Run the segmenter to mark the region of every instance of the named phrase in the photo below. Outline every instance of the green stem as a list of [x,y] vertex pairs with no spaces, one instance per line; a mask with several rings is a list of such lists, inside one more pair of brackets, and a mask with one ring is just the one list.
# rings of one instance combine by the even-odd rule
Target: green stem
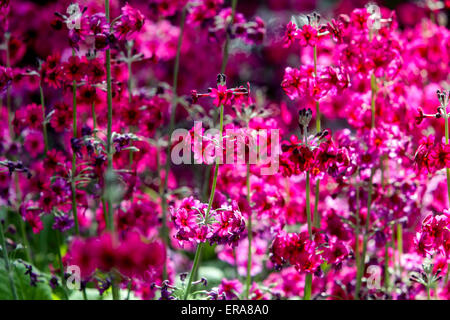
[[252,218],[251,193],[250,170],[250,163],[247,163],[246,186],[247,184],[247,201],[250,209],[248,215],[249,213],[248,222],[248,254],[247,267],[246,288],[245,295],[246,299],[248,299],[252,280],[251,274],[252,260]]
[[[375,173],[375,168],[372,168],[371,171],[369,183],[369,190],[368,197],[367,212],[365,230],[363,241],[363,245],[361,259],[360,263],[358,267],[355,291],[355,298],[359,299],[361,284],[365,268],[365,262],[367,249],[367,245],[370,227],[370,218],[372,201],[373,185],[373,177]],[[376,109],[375,106],[377,90],[378,90],[375,76],[372,72],[371,77],[371,92],[372,90],[371,99],[371,129],[375,129],[375,113]],[[369,38],[372,39],[372,34]]]
[[[79,226],[77,214],[76,190],[76,185],[75,181],[76,173],[76,154],[73,150],[72,159],[72,177],[71,182],[72,204],[72,209],[74,220],[75,227],[75,231],[76,235],[79,235]],[[77,84],[75,80],[73,80],[73,124],[73,137],[77,139]],[[75,56],[75,51],[76,50],[72,49],[72,55]]]
[[[444,112],[445,130],[445,143],[448,144],[449,144],[449,130],[448,119],[449,115],[447,113],[446,106],[445,106],[442,108]],[[450,205],[450,169],[448,168],[446,168],[447,187],[448,197],[449,207]],[[444,280],[444,285],[446,286],[448,281],[448,271]],[[447,266],[448,269],[450,269],[450,262]]]
[[[107,151],[107,176],[111,176],[113,174],[112,147],[112,94],[111,67],[111,50],[107,49],[105,53],[106,74],[107,82],[107,104],[108,108],[107,117],[107,145],[106,143]],[[115,231],[114,220],[114,215],[112,199],[111,195],[108,195],[106,201],[107,199],[107,209],[108,215],[107,228],[113,235]],[[119,300],[120,298],[119,292],[117,286],[117,285],[114,273],[111,277],[112,294],[114,300]],[[109,0],[105,0],[105,14],[106,20],[109,25],[110,22],[110,5]]]
[[396,251],[396,244],[395,240],[396,228],[396,224],[392,224],[391,227],[392,236],[391,237],[390,246],[392,249],[392,258],[393,270],[395,273],[398,269]]
[[385,248],[384,268],[384,273],[385,271],[384,277],[385,275],[384,282],[386,294],[387,292],[388,294],[390,278],[389,269],[389,243],[390,242],[386,241]]
[[[223,49],[223,56],[221,68],[221,73],[223,74],[225,73],[228,62],[229,56],[229,44],[230,40],[229,35],[227,32],[226,38]],[[205,182],[202,189],[202,198],[206,198],[207,191],[207,187],[209,186],[211,167],[208,165],[206,169],[205,176],[204,180]],[[230,21],[234,21],[235,13],[237,4],[237,0],[232,0],[232,20]],[[215,123],[216,119],[216,112],[214,112],[213,119],[213,123]]]
[[373,181],[373,177],[376,170],[372,167],[369,183],[369,190],[368,197],[367,212],[364,237],[363,240],[363,245],[361,259],[359,266],[358,265],[357,278],[355,292],[355,298],[359,300],[359,295],[361,286],[362,278],[364,273],[365,267],[365,262],[367,249],[367,245],[370,228],[371,205],[372,205]]
[[[96,113],[95,108],[95,102],[93,102],[92,104],[91,113],[92,111],[93,127],[93,128],[94,133],[97,127]],[[95,132],[94,134],[96,135]]]
[[5,268],[8,275],[9,283],[12,294],[14,300],[18,300],[17,290],[16,289],[10,264],[7,249],[6,244],[3,227],[3,223],[4,222],[0,221],[0,239],[2,247],[3,257],[5,261]]
[[[191,270],[184,298],[186,300],[190,292],[191,285],[194,275],[196,274],[199,263],[201,252],[204,246],[204,243],[200,243],[197,247],[196,254],[194,259],[194,263]],[[220,164],[219,163],[219,158],[216,158],[215,168],[212,186],[209,200],[207,210],[205,216],[205,220],[208,224],[210,210],[211,210],[214,199],[216,187],[219,168]],[[219,137],[222,141],[223,125],[224,107],[225,106],[221,105],[220,110],[220,122]]]
[[[312,224],[311,217],[310,196],[310,174],[308,170],[306,173],[306,206],[307,220],[309,239],[312,240]],[[305,278],[304,296],[303,300],[310,300],[311,298],[312,284],[312,274],[308,273]]]
[[[178,101],[177,93],[179,69],[181,50],[182,45],[185,21],[186,19],[187,9],[185,6],[182,11],[180,22],[180,33],[178,39],[177,51],[175,60],[173,81],[172,92],[173,95],[171,109],[170,121],[168,135],[169,133],[169,146],[167,147],[165,169],[165,175],[163,183],[163,187],[160,189],[162,216],[162,220],[161,235],[164,242],[169,246],[169,233],[167,223],[167,209],[168,205],[167,200],[167,192],[168,182],[170,167],[170,153],[171,149],[170,146],[170,142],[171,136],[173,132],[175,124],[175,118]],[[165,260],[163,268],[163,279],[167,279],[167,263]]]
[[377,88],[376,79],[375,75],[372,72],[371,77],[371,88],[372,92],[371,99],[371,127],[372,129],[375,128],[375,118],[376,110],[375,105]]
[[65,284],[64,267],[62,260],[61,250],[60,248],[62,244],[60,233],[59,231],[56,231],[57,247],[57,254],[60,271],[61,283],[61,287],[64,294],[64,298],[67,300],[69,300],[69,298],[65,288]]
[[320,190],[320,183],[319,179],[317,179],[315,185],[315,192],[314,211],[314,217],[313,222],[314,220],[314,225],[316,228],[320,228],[321,223],[321,219],[319,214],[318,211],[319,196]]
[[[107,78],[107,104],[108,108],[107,115],[107,174],[109,177],[113,172],[112,155],[112,93],[111,68],[111,52],[108,48],[105,53],[106,74]],[[108,217],[107,226],[108,230],[114,233],[113,207],[111,195],[106,198],[107,202]],[[109,0],[105,0],[105,15],[108,25],[110,22],[110,11]]]
[[398,223],[397,226],[397,241],[398,259],[398,267],[400,271],[400,277],[402,273],[402,266],[401,262],[403,251],[403,228],[401,223]]
[[[314,225],[316,228],[320,228],[320,216],[318,212],[319,197],[320,187],[320,182],[321,181],[317,180],[315,186],[315,194],[314,215]],[[317,133],[321,131],[321,120],[320,105],[319,101],[316,101],[316,131]],[[314,48],[314,76],[317,77],[317,45],[315,45]]]
[[[316,101],[316,132],[320,132],[321,130],[321,120],[320,105],[319,101]],[[315,44],[314,49],[314,76],[317,77],[317,47]]]
[[[389,263],[390,259],[389,254],[389,247],[390,245],[388,241],[386,241],[385,246],[384,268],[384,280],[385,292],[388,293],[389,289],[390,274],[389,273]],[[385,171],[385,163],[386,157],[383,155],[381,158],[381,164],[380,168],[381,172],[381,184],[383,188],[384,192],[386,188]],[[395,268],[395,254],[394,256],[393,263]],[[394,233],[392,233],[392,241],[394,237]]]
[[356,265],[359,270],[360,260],[359,239],[360,233],[360,188],[359,183],[356,183],[356,216],[355,237],[355,253]]
[[40,95],[41,103],[43,118],[43,132],[45,148],[45,154],[47,154],[49,148],[48,147],[48,140],[47,131],[46,118],[45,107],[44,96],[42,84],[40,81]]
[[[444,116],[445,130],[445,143],[448,144],[449,144],[449,130],[448,119],[449,115],[448,115],[445,107],[443,108],[444,112]],[[448,200],[450,206],[450,169],[446,167],[447,182]]]
[[[133,43],[129,41],[127,44],[127,57],[128,77],[128,82],[127,80],[128,88],[128,101],[130,105],[132,102],[133,80],[132,67],[132,51]],[[129,153],[129,161],[130,169],[132,169],[133,159],[134,154],[132,150],[130,150]],[[133,132],[133,128],[130,128],[130,131]]]
[[28,261],[32,263],[33,263],[33,259],[31,253],[31,249],[30,244],[27,237],[26,230],[25,222],[23,220],[20,214],[18,219],[19,221],[19,226],[23,243],[25,247],[25,252],[27,260]]
[[[208,219],[210,210],[211,210],[216,188],[218,173],[220,164],[218,158],[217,159],[215,164],[215,168],[213,180],[211,192],[210,196],[207,210],[206,215],[206,220]],[[219,139],[222,140],[223,128],[224,111],[224,107],[225,106],[221,105],[220,110],[220,120],[219,135]]]
[[128,83],[127,81],[128,87],[128,102],[131,103],[132,101],[133,80],[132,69],[132,62],[131,57],[133,44],[130,42],[128,42],[127,47],[127,57],[128,77]]
[[312,275],[311,273],[307,273],[305,277],[305,282],[304,295],[303,300],[311,300],[312,282]]
[[130,300],[132,285],[131,281],[130,281],[127,287],[128,291],[127,289],[127,295],[126,300]]
[[115,300],[120,300],[120,295],[119,288],[118,288],[116,276],[113,273],[111,276],[111,281],[112,299]]
[[197,269],[198,269],[199,261],[202,251],[204,247],[205,243],[200,243],[197,247],[193,263],[192,269],[190,273],[186,289],[184,295],[183,300],[187,300],[190,292],[193,280],[194,274],[195,274]]
[[312,240],[312,224],[311,217],[310,198],[310,174],[308,170],[306,173],[306,206],[307,218],[308,232],[310,240]]
[[[202,249],[203,249],[204,243],[200,243],[197,247],[196,254],[194,259],[194,263],[190,274],[187,287],[185,292],[184,299],[185,301],[189,294],[194,274],[196,274]],[[217,157],[216,160],[213,181],[210,196],[208,206],[205,218],[207,224],[209,217],[209,213],[211,209],[214,198],[217,180],[219,168],[219,161]],[[227,65],[229,52],[229,44],[230,38],[228,32],[227,34],[224,46],[224,51],[221,70],[224,74]],[[220,110],[220,120],[219,139],[222,140],[223,127],[224,107],[225,106],[221,105]],[[233,23],[235,15],[236,10],[237,0],[232,0],[232,7],[231,24]],[[167,171],[166,174],[167,177]]]

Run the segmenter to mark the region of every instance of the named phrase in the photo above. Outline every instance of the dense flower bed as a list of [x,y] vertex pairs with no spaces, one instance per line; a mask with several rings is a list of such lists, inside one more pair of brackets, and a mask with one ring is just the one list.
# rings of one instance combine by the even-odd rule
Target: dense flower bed
[[0,299],[379,299],[450,299],[450,145],[449,141],[450,35],[448,24],[449,1],[402,2],[393,8],[388,0],[367,4],[363,1],[266,1],[210,0],[50,1],[0,0],[0,293]]

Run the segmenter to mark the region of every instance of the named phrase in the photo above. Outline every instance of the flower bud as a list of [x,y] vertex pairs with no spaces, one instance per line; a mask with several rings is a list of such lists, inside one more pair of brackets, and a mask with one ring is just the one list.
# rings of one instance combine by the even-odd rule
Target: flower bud
[[220,85],[226,85],[226,78],[225,74],[220,73],[221,74],[218,74],[217,79],[217,83],[218,87]]
[[299,112],[299,117],[298,122],[301,127],[307,127],[309,124],[312,118],[312,112],[310,108],[306,108],[308,109],[301,109]]
[[437,96],[441,106],[444,108],[449,104],[450,94],[450,92],[446,90],[437,90]]

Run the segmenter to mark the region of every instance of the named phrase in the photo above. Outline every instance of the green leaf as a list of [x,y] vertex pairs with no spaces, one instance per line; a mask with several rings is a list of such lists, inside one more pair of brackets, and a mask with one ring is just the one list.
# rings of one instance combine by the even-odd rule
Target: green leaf
[[[52,291],[47,281],[46,277],[42,276],[38,278],[44,282],[38,282],[35,287],[30,285],[30,279],[28,275],[25,275],[26,270],[25,266],[17,261],[14,261],[10,263],[13,270],[13,275],[14,283],[16,287],[19,299],[28,300],[52,300]],[[0,260],[0,300],[13,300],[13,297],[9,283],[8,274],[5,268],[5,264],[3,260]],[[33,266],[33,271],[40,274],[38,270]]]

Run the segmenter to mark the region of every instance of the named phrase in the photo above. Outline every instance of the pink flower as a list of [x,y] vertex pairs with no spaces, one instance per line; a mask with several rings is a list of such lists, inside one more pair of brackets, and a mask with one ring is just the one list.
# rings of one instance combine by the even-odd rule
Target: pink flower
[[274,263],[276,267],[280,267],[287,262],[294,266],[298,272],[314,273],[320,266],[322,259],[320,255],[316,253],[316,248],[317,244],[313,241],[308,239],[308,235],[305,233],[287,233],[283,231],[276,236],[272,244],[270,257],[272,262]]
[[116,25],[113,27],[118,34],[118,38],[122,39],[127,38],[135,32],[139,32],[142,28],[144,24],[145,18],[140,11],[132,7],[128,4],[121,8],[122,14]]
[[216,107],[220,107],[221,105],[228,106],[231,102],[233,95],[233,91],[229,89],[227,89],[226,85],[218,85],[217,88],[212,88],[211,90],[210,97],[214,98],[213,102]]
[[348,248],[347,247],[343,242],[339,241],[334,241],[329,244],[329,248],[325,248],[324,258],[327,262],[329,264],[338,264],[344,260],[349,254],[350,253]]
[[441,169],[450,167],[450,145],[445,144],[441,143],[437,143],[435,147],[431,149],[431,151],[429,155],[430,162],[429,164],[433,171],[437,171]]
[[24,203],[23,203],[20,208],[20,212],[24,221],[25,221],[29,224],[32,229],[33,233],[37,234],[44,229],[44,227],[40,217],[40,211],[33,208],[33,203],[29,201],[28,201]]
[[184,208],[179,208],[174,215],[173,219],[172,219],[175,224],[176,225],[180,228],[188,230],[197,226],[197,215],[198,213],[191,209],[189,211]]
[[356,28],[361,30],[368,29],[368,23],[367,23],[370,16],[370,14],[365,7],[364,9],[356,9],[352,11],[351,16],[351,21],[352,23]]
[[238,298],[239,296],[242,292],[243,287],[239,280],[233,279],[234,280],[223,279],[218,288],[218,291],[219,295],[225,295],[226,300],[231,300],[235,298]]
[[85,75],[86,69],[86,65],[83,61],[82,62],[78,56],[70,56],[67,62],[63,63],[63,67],[64,73],[65,76],[67,81],[80,81]]
[[293,100],[299,97],[300,95],[301,89],[302,76],[300,70],[294,68],[288,67],[285,69],[285,73],[281,86],[290,99]]
[[29,133],[28,133],[25,139],[24,147],[31,156],[35,158],[36,157],[44,151],[44,141],[43,134],[39,131],[33,131]]
[[289,22],[287,26],[286,27],[286,31],[285,35],[283,39],[283,45],[284,47],[288,47],[292,45],[297,37],[298,35],[298,31],[297,27],[293,22]]
[[236,202],[229,206],[224,204],[218,209],[211,209],[206,217],[208,205],[200,202],[191,197],[182,200],[178,208],[171,207],[169,210],[177,232],[174,238],[177,238],[182,246],[185,242],[194,243],[199,243],[208,241],[211,243],[235,245],[236,244],[245,228],[245,222],[241,212],[238,210]]
[[10,68],[6,68],[2,66],[0,66],[0,96],[4,94],[9,86],[11,85],[13,78],[12,70]]
[[297,34],[297,38],[299,39],[301,45],[304,46],[315,46],[318,42],[318,37],[317,35],[318,33],[316,29],[310,25],[306,24],[302,28],[298,30]]
[[447,256],[450,254],[450,216],[447,210],[440,214],[430,214],[423,220],[420,232],[416,234],[415,242],[418,252],[423,255],[427,255],[431,256],[435,253],[441,253]]
[[89,238],[81,240],[77,238],[70,244],[69,255],[70,263],[80,266],[83,277],[87,277],[97,269],[108,273],[111,269],[115,268],[125,275],[142,279],[149,275],[156,277],[160,276],[162,272],[162,267],[166,258],[165,247],[158,241],[147,241],[139,234],[135,232],[129,232],[120,240],[112,237],[108,232],[98,237]]

